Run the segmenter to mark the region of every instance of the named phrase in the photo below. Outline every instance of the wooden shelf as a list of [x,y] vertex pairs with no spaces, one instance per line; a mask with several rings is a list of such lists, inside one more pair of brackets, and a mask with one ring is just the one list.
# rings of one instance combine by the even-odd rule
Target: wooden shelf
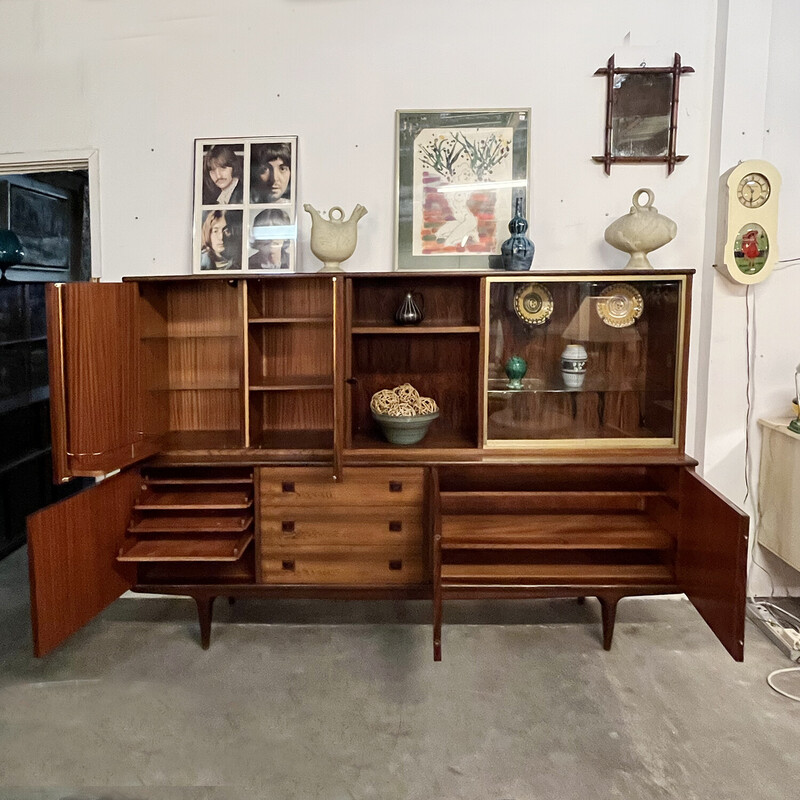
[[239,477],[197,478],[179,477],[153,478],[148,476],[146,479],[147,484],[151,486],[160,486],[164,485],[175,486],[181,485],[186,486],[192,486],[211,485],[215,486],[226,485],[235,485],[239,484],[253,486],[253,481],[252,477]]
[[327,452],[333,450],[333,430],[301,430],[261,431],[255,436],[251,437],[250,448],[287,451],[296,450],[308,452]]
[[241,331],[231,331],[227,332],[208,332],[186,333],[145,333],[141,335],[141,340],[169,340],[202,339],[216,339],[241,338],[242,334]]
[[283,378],[275,380],[265,381],[260,377],[256,383],[251,383],[249,387],[251,392],[282,391],[333,390],[333,376],[320,376],[318,377],[311,377]]
[[517,564],[442,564],[442,588],[449,586],[500,584],[507,586],[534,586],[567,584],[571,585],[618,584],[669,584],[674,582],[674,576],[670,567],[659,564]]
[[442,549],[527,550],[595,550],[630,549],[670,550],[674,544],[673,538],[655,522],[644,514],[544,514],[527,516],[507,514],[490,515],[455,515],[442,517]]
[[396,445],[389,442],[379,434],[371,435],[363,433],[357,433],[353,435],[351,450],[372,450],[384,453],[389,451],[406,452],[416,452],[437,449],[475,449],[476,443],[474,438],[452,431],[437,432],[432,427],[422,441],[410,447]]
[[471,334],[480,332],[480,326],[466,325],[457,326],[451,325],[427,325],[423,323],[416,326],[368,326],[360,325],[351,329],[352,335],[396,335],[419,334]]
[[170,562],[235,561],[239,559],[247,546],[254,538],[251,530],[236,538],[208,538],[146,539],[139,541],[128,550],[118,554],[117,560],[123,562]]
[[194,492],[145,492],[134,505],[134,509],[140,511],[154,511],[209,510],[234,510],[252,507],[252,494],[248,491],[209,491],[205,490]]
[[645,497],[664,496],[664,491],[655,488],[629,491],[609,490],[581,491],[490,491],[442,491],[440,497],[441,510],[443,514],[489,514],[564,513],[584,510],[596,512],[627,511],[641,511]]
[[253,584],[255,580],[255,571],[252,555],[252,546],[248,546],[244,556],[235,561],[163,562],[139,563],[139,584],[160,584],[173,586],[177,584]]
[[128,532],[136,535],[160,533],[169,534],[228,533],[232,534],[245,532],[251,525],[253,521],[252,515],[244,516],[207,516],[171,516],[145,517],[130,526]]
[[208,383],[206,384],[178,385],[173,385],[166,387],[153,387],[148,390],[154,392],[198,391],[237,391],[241,388],[239,384],[228,383],[220,384]]
[[332,324],[334,319],[330,316],[321,317],[317,316],[292,316],[290,317],[251,317],[248,321],[249,324],[279,324]]
[[169,452],[201,452],[218,450],[241,449],[244,445],[242,434],[237,430],[189,430],[187,431],[171,431],[165,438],[163,450]]

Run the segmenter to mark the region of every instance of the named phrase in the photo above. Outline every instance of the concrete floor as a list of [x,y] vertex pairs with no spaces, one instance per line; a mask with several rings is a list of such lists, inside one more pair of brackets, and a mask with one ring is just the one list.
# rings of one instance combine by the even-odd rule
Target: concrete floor
[[[0,800],[245,800],[269,798],[342,799],[606,800],[761,800],[796,797],[800,783],[800,705],[771,691],[764,680],[768,672],[792,663],[749,622],[744,665],[732,661],[687,601],[667,598],[629,599],[620,604],[613,649],[602,651],[597,601],[450,603],[446,610],[442,664],[432,662],[429,604],[287,602],[239,600],[233,608],[218,600],[210,651],[200,650],[193,603],[180,599],[121,599],[49,657],[37,661],[31,654],[25,549],[0,562]],[[784,686],[800,694],[800,677],[791,675]]]

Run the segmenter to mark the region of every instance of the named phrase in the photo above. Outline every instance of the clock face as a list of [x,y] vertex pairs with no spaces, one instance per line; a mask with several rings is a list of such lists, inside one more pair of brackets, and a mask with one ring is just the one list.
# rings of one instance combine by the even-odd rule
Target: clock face
[[769,181],[765,176],[759,173],[749,173],[742,178],[737,187],[737,196],[740,203],[747,208],[758,208],[764,205],[767,201],[770,195],[771,189]]

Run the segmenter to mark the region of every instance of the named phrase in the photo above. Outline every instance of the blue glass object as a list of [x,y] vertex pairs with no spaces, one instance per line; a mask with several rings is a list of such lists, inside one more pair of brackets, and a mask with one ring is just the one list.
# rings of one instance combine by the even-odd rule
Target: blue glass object
[[535,249],[533,242],[524,235],[528,228],[528,223],[523,216],[522,207],[522,198],[517,197],[515,207],[515,213],[509,223],[508,228],[512,236],[501,244],[501,252],[504,269],[510,271],[528,271],[531,266]]
[[11,230],[4,229],[0,231],[0,281],[6,282],[5,272],[7,268],[21,263],[24,257],[24,251],[17,235]]

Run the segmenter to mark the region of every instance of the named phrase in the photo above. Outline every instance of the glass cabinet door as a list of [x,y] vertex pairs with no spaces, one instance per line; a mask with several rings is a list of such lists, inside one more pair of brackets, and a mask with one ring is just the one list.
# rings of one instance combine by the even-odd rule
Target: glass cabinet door
[[485,447],[575,446],[610,447],[676,447],[682,438],[681,384],[683,371],[684,327],[688,274],[604,275],[513,277],[487,277],[486,317],[488,321],[485,368]]

